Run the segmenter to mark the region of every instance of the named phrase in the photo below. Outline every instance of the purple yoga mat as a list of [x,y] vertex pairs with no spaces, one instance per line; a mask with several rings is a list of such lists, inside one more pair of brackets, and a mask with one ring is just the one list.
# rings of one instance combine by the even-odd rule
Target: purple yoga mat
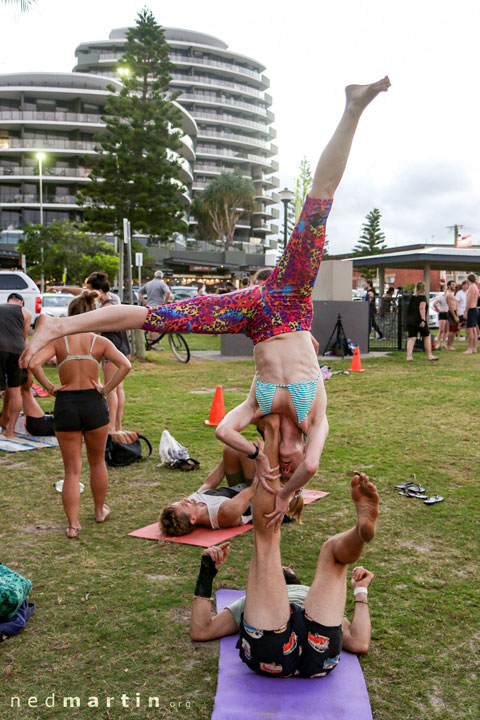
[[[253,672],[240,660],[239,652],[235,647],[238,635],[221,638],[217,692],[212,720],[278,720],[369,720],[373,720],[368,694],[360,664],[356,655],[343,651],[338,666],[326,677],[313,679],[295,678],[272,678],[261,676]],[[216,592],[217,613],[244,594],[241,590],[220,590]]]

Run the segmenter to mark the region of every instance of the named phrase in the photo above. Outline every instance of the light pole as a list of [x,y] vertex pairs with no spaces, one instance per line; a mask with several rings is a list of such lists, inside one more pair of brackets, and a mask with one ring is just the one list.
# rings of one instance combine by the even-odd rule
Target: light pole
[[[43,184],[42,163],[46,156],[44,152],[40,152],[36,154],[39,164],[39,189],[40,211],[40,224],[43,228]],[[43,295],[45,287],[44,270],[43,266],[44,260],[44,256],[43,237],[41,243],[41,261],[42,265],[41,284],[41,292]]]
[[294,200],[295,196],[293,192],[286,187],[278,194],[280,199],[284,205],[284,250],[287,245],[288,235],[288,206],[290,202]]

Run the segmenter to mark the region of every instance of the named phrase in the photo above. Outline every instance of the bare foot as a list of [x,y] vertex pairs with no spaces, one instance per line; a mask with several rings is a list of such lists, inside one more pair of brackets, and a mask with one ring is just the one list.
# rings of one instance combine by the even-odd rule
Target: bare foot
[[466,350],[468,351],[464,351],[463,354],[473,354],[475,353],[471,350]]
[[79,532],[82,528],[79,526],[69,526],[66,531],[67,537],[70,539],[74,539],[79,537]]
[[376,522],[378,517],[379,496],[375,485],[371,482],[366,474],[355,472],[351,484],[351,491],[352,499],[356,507],[357,517],[357,528],[361,539],[365,542],[369,542],[375,535]]
[[102,509],[100,512],[95,514],[96,520],[97,523],[101,523],[105,521],[111,511],[109,507],[105,504],[104,504]]
[[361,111],[381,92],[387,91],[391,84],[387,75],[384,78],[377,82],[365,85],[350,85],[346,87],[347,106],[358,109]]
[[30,342],[26,347],[19,360],[20,367],[27,368],[34,356],[50,342],[58,337],[57,333],[54,330],[58,321],[51,317],[45,314],[39,316],[34,333]]

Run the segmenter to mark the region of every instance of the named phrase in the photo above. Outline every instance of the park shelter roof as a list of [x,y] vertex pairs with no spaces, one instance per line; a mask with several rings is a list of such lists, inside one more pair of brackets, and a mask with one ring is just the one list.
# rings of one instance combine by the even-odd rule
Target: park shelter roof
[[403,251],[386,253],[370,256],[356,256],[349,259],[353,262],[353,268],[392,268],[425,269],[428,265],[431,270],[460,270],[480,273],[480,248],[458,248],[451,246],[430,246],[422,248]]

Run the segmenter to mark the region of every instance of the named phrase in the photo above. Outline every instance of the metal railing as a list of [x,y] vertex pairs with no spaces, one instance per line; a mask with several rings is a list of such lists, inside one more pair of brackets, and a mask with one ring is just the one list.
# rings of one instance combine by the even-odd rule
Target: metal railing
[[226,122],[259,130],[267,135],[269,134],[269,128],[267,125],[253,121],[226,114],[218,114],[214,112],[207,112],[203,110],[193,109],[191,113],[195,120],[214,120],[221,124]]
[[199,130],[198,135],[198,139],[207,138],[214,138],[227,141],[237,142],[254,145],[254,146],[259,147],[267,151],[270,151],[270,147],[268,143],[262,140],[250,136],[233,133],[218,132],[207,130]]
[[192,84],[209,84],[222,87],[230,88],[241,93],[251,95],[260,99],[264,99],[262,93],[256,89],[247,85],[243,85],[230,81],[220,79],[212,78],[208,76],[190,75],[183,73],[171,72],[171,77],[173,81],[188,82]]
[[[87,179],[91,171],[91,168],[73,168],[45,167],[43,169],[43,177],[47,176],[68,177],[75,177]],[[0,166],[0,176],[21,176],[34,177],[38,180],[38,166],[31,166],[21,167],[23,166],[4,167]]]
[[96,143],[87,141],[68,140],[64,139],[40,138],[0,138],[0,149],[18,148],[65,149],[91,151],[95,151]]
[[227,105],[240,108],[245,109],[255,114],[267,117],[267,110],[261,106],[226,98],[220,96],[216,96],[212,93],[211,95],[196,93],[183,93],[178,99],[180,103],[185,102],[208,102],[223,105]]
[[226,69],[238,73],[247,75],[254,78],[262,83],[262,77],[259,72],[228,62],[220,61],[209,58],[189,56],[179,53],[173,52],[170,55],[170,59],[173,63],[180,62],[192,65],[206,65]]
[[73,122],[92,123],[104,125],[101,120],[99,115],[95,114],[77,113],[58,111],[53,112],[35,111],[28,111],[14,110],[10,111],[2,110],[0,113],[0,121],[13,120],[31,121],[66,122]]
[[[0,203],[5,204],[15,204],[19,203],[30,204],[40,204],[40,197],[36,194],[0,194]],[[47,195],[42,197],[42,204],[76,204],[76,195],[49,196]]]

